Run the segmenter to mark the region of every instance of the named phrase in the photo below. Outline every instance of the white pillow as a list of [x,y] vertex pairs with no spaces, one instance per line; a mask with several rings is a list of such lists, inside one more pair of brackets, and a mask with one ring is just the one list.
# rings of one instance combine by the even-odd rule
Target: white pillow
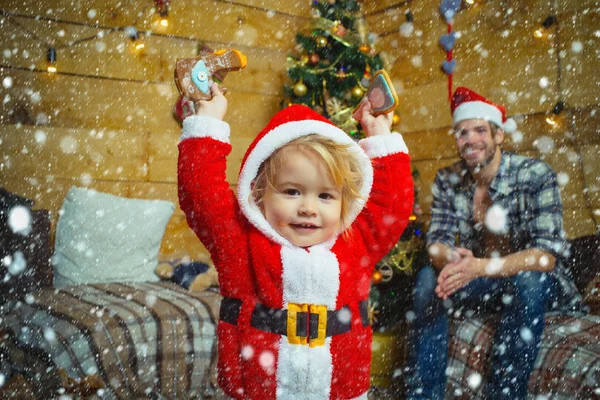
[[159,280],[154,271],[158,263],[158,254],[166,226],[175,208],[172,202],[157,200],[130,199],[83,188],[72,187],[65,198],[57,226],[53,261],[54,271],[54,286],[59,287],[80,283],[125,282],[146,282]]

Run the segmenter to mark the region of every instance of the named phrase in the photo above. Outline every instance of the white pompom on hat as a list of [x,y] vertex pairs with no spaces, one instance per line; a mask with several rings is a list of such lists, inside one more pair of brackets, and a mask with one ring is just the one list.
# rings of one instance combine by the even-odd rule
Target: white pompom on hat
[[465,87],[460,87],[455,90],[451,100],[451,109],[453,120],[453,126],[464,120],[471,119],[483,119],[491,122],[503,129],[507,133],[514,133],[517,129],[517,123],[511,118],[506,119],[506,112],[505,107],[493,103],[484,97],[473,91]]

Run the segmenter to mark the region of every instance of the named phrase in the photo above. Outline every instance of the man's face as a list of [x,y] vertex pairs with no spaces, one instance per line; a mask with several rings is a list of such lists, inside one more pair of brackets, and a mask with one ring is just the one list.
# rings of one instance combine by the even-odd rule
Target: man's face
[[489,164],[493,159],[499,145],[503,142],[504,132],[500,128],[493,135],[490,122],[483,119],[470,119],[459,122],[455,127],[454,131],[459,155],[467,164],[469,169],[482,168]]

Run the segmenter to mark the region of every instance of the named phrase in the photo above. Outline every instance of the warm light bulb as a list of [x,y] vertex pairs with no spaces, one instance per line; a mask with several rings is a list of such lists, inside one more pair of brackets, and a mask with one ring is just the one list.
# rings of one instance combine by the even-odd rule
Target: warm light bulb
[[544,32],[542,28],[538,28],[540,29],[536,29],[533,34],[535,38],[542,38],[544,36]]
[[164,27],[168,27],[169,23],[167,19],[165,18],[163,18],[162,20],[161,18],[160,25]]
[[548,124],[553,126],[557,124],[556,120],[551,116],[550,116],[546,118],[546,121]]
[[410,215],[409,218],[410,221],[414,221],[417,220],[417,216],[413,214],[414,215]]
[[465,0],[466,3],[470,5],[473,5],[475,2],[475,0]]
[[56,64],[57,60],[57,56],[56,49],[54,48],[49,48],[47,52],[47,60],[48,64],[47,65],[47,71],[50,73],[56,73],[57,71]]
[[145,44],[141,42],[139,42],[135,44],[135,48],[136,50],[140,50],[144,48],[145,46]]

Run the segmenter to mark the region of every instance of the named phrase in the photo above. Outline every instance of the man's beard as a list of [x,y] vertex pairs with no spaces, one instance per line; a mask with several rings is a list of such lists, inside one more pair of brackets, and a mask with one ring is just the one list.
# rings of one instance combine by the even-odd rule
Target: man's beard
[[467,165],[472,171],[476,172],[490,164],[494,158],[499,146],[493,144],[485,147],[485,152],[483,160],[474,162],[469,160],[465,155],[465,152],[471,147],[466,145],[460,153],[460,157]]

